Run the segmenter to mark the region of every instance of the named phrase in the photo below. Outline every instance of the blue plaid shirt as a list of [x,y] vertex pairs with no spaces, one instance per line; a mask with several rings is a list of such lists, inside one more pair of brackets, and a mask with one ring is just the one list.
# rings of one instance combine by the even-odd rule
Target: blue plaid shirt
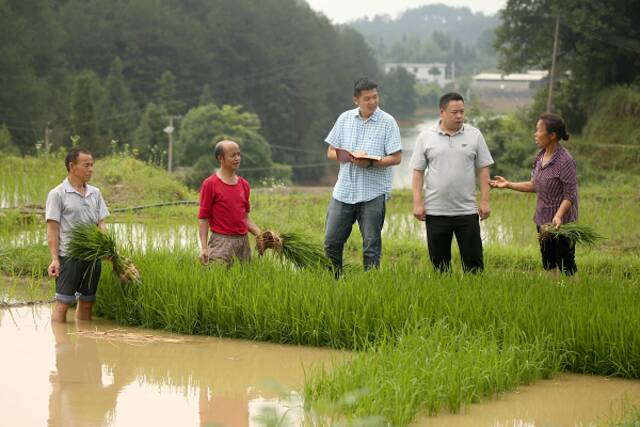
[[[394,118],[379,108],[367,119],[362,119],[357,108],[345,112],[340,115],[331,131],[325,140],[329,144],[336,148],[340,148],[352,151],[365,151],[368,155],[381,156],[387,156],[402,150],[399,128]],[[351,204],[369,201],[383,194],[389,199],[392,185],[392,172],[391,167],[380,167],[362,168],[350,163],[341,163],[338,178],[333,193],[333,197],[340,202]]]

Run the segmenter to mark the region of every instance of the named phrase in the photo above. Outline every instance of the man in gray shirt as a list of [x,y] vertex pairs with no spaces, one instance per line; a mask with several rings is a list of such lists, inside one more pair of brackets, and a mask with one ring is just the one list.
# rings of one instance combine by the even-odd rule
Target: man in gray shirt
[[[426,222],[427,240],[430,258],[435,268],[440,271],[448,271],[450,268],[452,236],[456,236],[465,272],[481,272],[484,267],[479,221],[486,219],[490,214],[489,199],[489,166],[494,163],[482,134],[478,129],[464,123],[464,98],[458,93],[447,93],[440,98],[440,122],[422,133],[418,137],[411,161],[412,170],[413,214],[416,219]],[[476,177],[479,182],[481,195],[479,208],[476,202]],[[426,195],[423,201],[422,194],[423,185],[426,189]]]
[[48,268],[48,275],[56,278],[56,304],[52,317],[54,322],[65,322],[68,308],[78,299],[76,317],[80,320],[90,320],[92,307],[96,298],[97,286],[101,270],[99,261],[92,270],[92,263],[66,257],[70,229],[79,224],[94,224],[104,230],[104,218],[108,216],[109,212],[99,190],[88,184],[93,172],[93,159],[89,151],[83,149],[75,148],[68,153],[65,159],[65,165],[68,172],[67,178],[59,185],[49,192],[46,204],[47,238],[52,260]]

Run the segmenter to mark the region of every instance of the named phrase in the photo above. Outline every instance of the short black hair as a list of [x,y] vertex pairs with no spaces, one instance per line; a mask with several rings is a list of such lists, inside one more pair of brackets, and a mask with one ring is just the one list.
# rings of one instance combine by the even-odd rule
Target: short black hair
[[440,97],[439,104],[440,109],[445,110],[448,106],[451,100],[452,101],[462,101],[464,104],[464,98],[459,93],[453,92],[449,92]]
[[68,172],[70,171],[70,164],[76,162],[80,154],[86,154],[91,155],[91,152],[86,149],[82,148],[74,148],[69,151],[65,157],[65,165]]
[[362,91],[366,91],[376,89],[378,88],[378,84],[371,80],[366,77],[362,77],[354,82],[354,96],[359,97]]
[[566,123],[564,119],[560,116],[556,114],[552,113],[546,113],[539,116],[539,120],[544,123],[547,131],[547,133],[555,133],[559,141],[560,140],[568,140],[570,136],[567,130]]

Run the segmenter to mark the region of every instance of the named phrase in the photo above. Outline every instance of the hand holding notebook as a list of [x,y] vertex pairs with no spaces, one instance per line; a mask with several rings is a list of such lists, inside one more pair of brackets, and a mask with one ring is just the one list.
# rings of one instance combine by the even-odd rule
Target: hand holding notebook
[[369,155],[365,152],[354,152],[334,147],[338,160],[342,163],[350,163],[358,159],[367,159],[377,161],[381,160],[382,156],[377,156]]

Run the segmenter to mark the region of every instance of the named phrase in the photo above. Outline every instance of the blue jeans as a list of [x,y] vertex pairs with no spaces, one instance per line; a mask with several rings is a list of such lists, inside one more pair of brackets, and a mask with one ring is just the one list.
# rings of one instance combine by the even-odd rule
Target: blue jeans
[[342,269],[344,245],[351,232],[353,225],[357,220],[363,241],[363,262],[365,270],[379,267],[382,247],[381,233],[384,222],[386,207],[386,199],[384,194],[369,201],[352,204],[343,203],[333,198],[330,202],[326,218],[325,253],[332,263],[338,275]]

